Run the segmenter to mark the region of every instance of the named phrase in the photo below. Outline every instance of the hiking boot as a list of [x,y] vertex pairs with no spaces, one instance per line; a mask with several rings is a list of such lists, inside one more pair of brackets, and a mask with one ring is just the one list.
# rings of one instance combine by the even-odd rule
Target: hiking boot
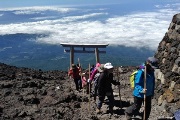
[[110,114],[113,114],[113,108],[109,108],[109,110],[108,110]]
[[142,120],[144,118],[140,115],[136,115],[135,118]]
[[101,112],[101,110],[97,108],[96,111],[97,114],[100,114]]
[[127,113],[125,111],[125,114],[126,120],[131,120],[131,116]]
[[143,113],[138,112],[134,115],[136,119],[137,118],[142,120],[143,118]]
[[78,92],[82,92],[82,89],[79,89]]

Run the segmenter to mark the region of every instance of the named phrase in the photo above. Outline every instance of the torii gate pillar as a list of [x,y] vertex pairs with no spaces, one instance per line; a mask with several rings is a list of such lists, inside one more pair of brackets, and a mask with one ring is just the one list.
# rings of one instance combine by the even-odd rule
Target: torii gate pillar
[[71,66],[74,62],[74,47],[72,45],[70,48],[70,68]]
[[98,48],[95,48],[95,53],[96,63],[100,63],[99,56],[99,52]]

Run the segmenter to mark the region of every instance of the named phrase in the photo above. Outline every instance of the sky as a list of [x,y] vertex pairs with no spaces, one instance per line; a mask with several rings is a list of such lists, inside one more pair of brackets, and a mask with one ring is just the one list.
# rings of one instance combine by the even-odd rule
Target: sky
[[[83,5],[98,4],[108,4],[113,2],[109,0],[17,0],[13,2],[11,1],[13,0],[0,0],[3,2],[1,2],[2,4],[0,6],[3,7],[13,7],[28,6],[34,6],[49,5],[64,5],[62,6],[66,5],[64,6],[69,5],[67,6],[72,5],[70,6],[79,5]],[[120,3],[119,0],[113,0],[114,5],[115,4]]]
[[126,4],[131,3],[137,3],[139,4],[146,3],[147,5],[152,3],[156,3],[171,2],[178,2],[178,0],[0,0],[0,6],[1,8],[8,7],[21,7],[34,6],[55,5],[69,6],[72,5],[70,6],[79,5],[89,5],[106,4],[119,4],[128,3]]
[[[152,50],[156,50],[159,43],[167,31],[171,21],[174,14],[180,13],[180,2],[177,0],[112,0],[91,0],[25,0],[17,0],[12,2],[12,0],[0,0],[0,35],[14,34],[18,33],[33,34],[46,34],[47,36],[40,37],[36,39],[36,42],[43,43],[52,44],[69,43],[67,42],[76,43],[104,43],[112,45],[122,45],[130,47],[146,47]],[[118,8],[110,8],[109,9],[110,4],[119,4]],[[89,7],[97,4],[109,5],[109,6]],[[87,5],[83,8],[78,7],[79,6]],[[7,21],[11,21],[8,23],[2,23]],[[20,19],[16,21],[15,17]]]

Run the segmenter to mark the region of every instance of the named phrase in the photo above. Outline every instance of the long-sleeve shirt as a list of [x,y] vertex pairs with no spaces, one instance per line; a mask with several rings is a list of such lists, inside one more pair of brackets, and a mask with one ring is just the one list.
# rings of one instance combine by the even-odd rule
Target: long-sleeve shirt
[[114,79],[113,81],[113,73],[109,73],[108,75],[107,71],[105,71],[101,73],[99,77],[98,84],[98,95],[100,96],[104,96],[107,92],[111,92],[112,93],[113,92],[112,88],[112,84],[117,85],[118,85],[118,81],[117,83]]
[[96,68],[95,68],[92,73],[90,77],[91,82],[92,81],[97,73],[98,73],[98,69]]
[[[133,95],[137,97],[144,98],[144,93],[142,93],[142,91],[144,88],[144,72],[142,70],[138,70],[138,71],[135,77],[135,82],[134,80],[135,84],[135,87],[133,93]],[[153,71],[151,72],[146,74],[146,87],[147,91],[146,92],[146,96],[153,96],[154,94],[155,80],[154,73]]]
[[75,70],[71,69],[69,70],[68,74],[70,77],[71,75],[73,79],[79,79],[80,77],[79,73],[80,75],[80,73],[78,68],[73,69]]

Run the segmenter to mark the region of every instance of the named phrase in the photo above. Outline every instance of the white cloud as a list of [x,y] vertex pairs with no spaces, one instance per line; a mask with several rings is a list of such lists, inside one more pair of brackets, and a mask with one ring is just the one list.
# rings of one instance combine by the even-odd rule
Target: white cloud
[[35,20],[40,20],[51,19],[58,18],[55,16],[48,16],[46,17],[39,17],[29,18]]
[[5,48],[0,48],[0,52],[7,50],[7,49],[11,49],[13,47],[3,47]]
[[40,13],[44,11],[50,10],[51,11],[56,11],[62,13],[66,13],[71,11],[75,11],[79,9],[73,8],[66,8],[55,6],[51,7],[53,6],[35,6],[33,7],[26,7],[14,8],[10,8],[0,9],[0,11],[15,11],[14,14],[29,14]]
[[[104,43],[112,45],[122,45],[136,47],[147,47],[153,50],[156,50],[159,43],[162,39],[167,31],[172,18],[174,14],[179,12],[170,8],[165,8],[155,12],[140,12],[127,15],[123,16],[118,16],[111,18],[107,18],[104,23],[97,19],[93,19],[89,20],[90,18],[99,17],[107,17],[108,13],[102,11],[99,13],[92,13],[83,15],[75,16],[67,16],[59,19],[53,20],[47,20],[35,22],[29,22],[17,24],[12,24],[0,25],[1,30],[0,31],[0,35],[9,34],[23,33],[36,34],[48,34],[48,36],[40,38],[37,38],[37,42],[52,44],[69,43],[97,43],[101,44]],[[47,10],[48,8],[43,9]],[[68,11],[69,9],[64,10]]]

